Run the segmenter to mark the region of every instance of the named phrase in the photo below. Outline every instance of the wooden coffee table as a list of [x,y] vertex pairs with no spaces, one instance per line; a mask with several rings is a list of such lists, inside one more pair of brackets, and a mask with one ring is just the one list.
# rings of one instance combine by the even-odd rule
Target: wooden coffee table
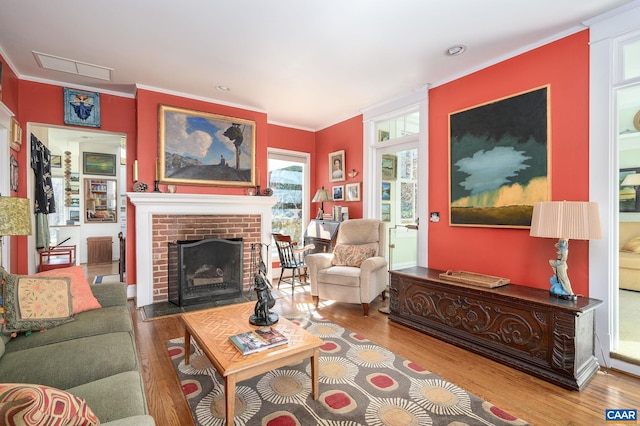
[[238,382],[299,361],[307,358],[311,358],[312,397],[318,399],[319,348],[324,342],[319,338],[294,324],[281,316],[278,322],[272,326],[288,337],[290,343],[249,355],[243,356],[229,340],[229,336],[241,333],[253,329],[260,328],[250,324],[248,319],[254,310],[255,302],[239,304],[182,314],[181,318],[185,326],[185,364],[189,364],[190,352],[190,336],[194,339],[225,381],[226,425],[233,425],[235,409],[235,389]]

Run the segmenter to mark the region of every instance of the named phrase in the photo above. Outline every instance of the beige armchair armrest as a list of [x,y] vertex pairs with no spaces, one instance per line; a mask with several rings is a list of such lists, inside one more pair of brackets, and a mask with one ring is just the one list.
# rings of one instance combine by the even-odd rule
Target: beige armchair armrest
[[389,281],[389,276],[387,268],[387,260],[383,257],[371,257],[363,261],[361,265],[360,288],[360,292],[362,300],[371,300],[386,289]]
[[314,253],[306,256],[305,258],[305,262],[309,268],[309,277],[311,292],[312,296],[318,296],[317,277],[318,271],[331,267],[331,262],[333,258],[333,253]]

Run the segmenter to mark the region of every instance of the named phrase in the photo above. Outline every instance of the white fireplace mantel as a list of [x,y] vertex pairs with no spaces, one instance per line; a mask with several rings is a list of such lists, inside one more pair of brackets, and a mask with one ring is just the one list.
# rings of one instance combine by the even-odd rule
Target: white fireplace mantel
[[[127,195],[135,207],[136,247],[136,281],[135,300],[138,307],[153,304],[153,244],[152,215],[211,215],[234,214],[259,214],[261,218],[261,242],[269,244],[271,240],[271,225],[272,215],[271,210],[277,201],[276,197],[226,195],[189,194],[145,192],[128,192]],[[271,262],[267,262],[269,277]]]

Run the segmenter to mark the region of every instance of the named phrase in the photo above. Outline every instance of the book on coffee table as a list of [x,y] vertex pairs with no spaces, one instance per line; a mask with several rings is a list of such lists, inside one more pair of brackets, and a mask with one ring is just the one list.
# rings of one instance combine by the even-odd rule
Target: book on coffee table
[[228,337],[231,341],[242,354],[246,355],[289,343],[287,337],[271,327],[263,327],[258,329],[241,333]]

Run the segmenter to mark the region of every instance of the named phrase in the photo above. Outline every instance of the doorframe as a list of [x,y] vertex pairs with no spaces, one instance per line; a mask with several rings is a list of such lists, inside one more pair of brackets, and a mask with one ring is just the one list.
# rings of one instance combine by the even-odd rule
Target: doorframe
[[[380,218],[379,196],[381,185],[381,155],[385,152],[412,148],[416,148],[418,152],[418,183],[420,194],[418,201],[418,220],[419,226],[417,250],[418,255],[417,262],[418,266],[428,267],[428,204],[429,192],[428,169],[429,160],[428,151],[428,85],[410,94],[370,108],[363,112],[363,187],[362,193],[363,207],[363,218]],[[382,144],[377,141],[375,127],[377,122],[393,117],[399,116],[400,112],[414,110],[419,111],[419,133],[416,142],[408,142],[409,138]]]
[[589,176],[590,200],[599,202],[603,235],[602,240],[589,241],[589,293],[591,297],[600,299],[604,302],[596,311],[596,355],[600,363],[625,372],[640,376],[640,366],[612,358],[610,354],[616,343],[618,328],[618,225],[619,218],[618,207],[618,150],[615,105],[615,73],[618,56],[617,47],[620,41],[627,38],[640,31],[640,2],[635,1],[586,22],[590,29],[590,115]]
[[[10,149],[9,138],[10,120],[14,113],[0,101],[0,164],[5,165],[0,170],[3,170],[0,180],[0,193],[3,196],[11,196],[10,189],[10,168],[5,166],[9,164],[11,152]],[[2,248],[0,254],[1,264],[4,265],[4,268],[10,271],[9,252],[10,254],[11,238],[9,237],[5,238],[0,236],[3,240],[1,246]]]

